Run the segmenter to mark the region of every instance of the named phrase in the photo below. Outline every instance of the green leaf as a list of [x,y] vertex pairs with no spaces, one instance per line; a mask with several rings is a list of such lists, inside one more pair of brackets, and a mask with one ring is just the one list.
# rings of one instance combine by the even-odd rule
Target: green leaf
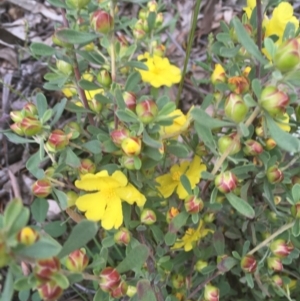
[[174,155],[179,158],[188,158],[189,154],[189,151],[187,147],[183,144],[177,141],[173,140],[171,140],[169,144],[168,144],[166,148],[166,152]]
[[237,37],[239,41],[251,55],[259,61],[261,63],[266,65],[267,61],[263,56],[256,45],[253,40],[248,34],[246,30],[240,20],[236,17],[232,20],[232,22],[236,32]]
[[169,225],[169,231],[173,233],[175,233],[185,225],[187,220],[189,216],[190,215],[186,212],[184,211],[180,213],[172,219]]
[[21,249],[15,251],[17,255],[28,257],[35,259],[45,258],[55,256],[57,256],[59,252],[60,252],[62,248],[60,244],[55,240],[49,236],[43,235],[45,236],[41,236],[39,240],[34,244],[30,246],[26,247],[22,247]]
[[36,102],[38,113],[39,118],[40,118],[41,120],[44,115],[46,111],[48,106],[46,97],[42,93],[38,93],[36,96]]
[[94,52],[87,51],[81,50],[77,50],[77,53],[85,59],[90,62],[97,65],[102,65],[104,62],[104,58],[100,55]]
[[141,81],[141,77],[139,72],[132,72],[128,77],[128,78],[125,85],[125,91],[130,91],[135,90],[137,86],[140,82]]
[[51,119],[51,118],[53,114],[53,110],[51,109],[47,109],[41,119],[41,122],[44,124]]
[[92,112],[90,110],[83,107],[78,106],[75,104],[71,102],[67,102],[66,108],[64,108],[68,111],[76,113],[88,113]]
[[105,237],[102,241],[102,243],[101,241],[103,247],[106,248],[108,248],[115,245],[114,237],[112,236],[107,236],[109,237]]
[[164,145],[161,142],[150,137],[146,130],[144,130],[143,135],[143,142],[147,145],[151,147],[156,148],[158,149],[162,147]]
[[155,294],[153,291],[149,280],[143,279],[144,280],[139,280],[137,284],[137,300],[140,301],[157,301]]
[[80,159],[78,157],[70,147],[69,147],[67,148],[66,149],[66,161],[65,161],[67,165],[68,165],[75,168],[79,167],[81,163],[80,164]]
[[253,79],[251,86],[252,84],[252,90],[253,90],[255,94],[258,99],[260,98],[262,89],[261,84],[259,80],[255,78],[256,79]]
[[13,286],[14,285],[12,269],[11,266],[5,276],[5,280],[3,289],[0,300],[3,301],[11,301],[13,296],[14,291]]
[[221,47],[220,50],[220,56],[227,58],[231,58],[236,57],[240,49],[240,46],[237,46],[233,48]]
[[11,226],[9,230],[8,232],[7,230],[7,236],[11,236],[9,235],[15,236],[15,234],[21,230],[21,229],[27,225],[30,217],[30,212],[28,208],[24,207],[23,208],[21,212],[20,212],[15,221]]
[[28,301],[30,296],[30,287],[28,290],[24,290],[19,292],[18,295],[19,301]]
[[95,34],[90,33],[86,32],[82,32],[70,29],[62,29],[57,32],[57,34],[58,38],[64,42],[66,43],[75,44],[81,44],[88,43],[96,39],[98,36]]
[[66,224],[61,221],[54,221],[49,223],[44,226],[44,231],[48,234],[54,238],[56,238],[62,235],[66,232]]
[[67,102],[67,100],[68,99],[64,98],[62,99],[55,105],[53,109],[54,113],[54,117],[53,120],[52,120],[50,125],[52,126],[59,120],[63,113]]
[[300,234],[300,220],[298,219],[296,219],[294,224],[292,228],[292,233],[294,237],[298,237]]
[[102,104],[107,104],[112,103],[112,100],[111,100],[103,95],[99,93],[97,94],[93,97],[97,100],[96,101],[101,103]]
[[220,263],[218,263],[217,267],[220,272],[224,273],[229,271],[240,261],[238,261],[232,257],[228,257],[230,256],[223,258]]
[[148,13],[147,22],[149,30],[150,33],[154,28],[157,15],[155,12],[150,12]]
[[272,59],[273,59],[276,51],[276,47],[275,44],[271,38],[265,38],[264,41],[264,47]]
[[56,7],[64,8],[68,8],[67,5],[66,5],[64,0],[47,0],[48,3]]
[[232,193],[229,193],[225,195],[227,199],[233,208],[237,210],[240,213],[248,218],[249,218],[251,219],[255,217],[255,212],[251,205],[239,197]]
[[22,277],[16,280],[14,284],[14,289],[19,291],[24,290],[31,289],[32,285],[29,281],[29,277],[27,276],[23,276],[25,277]]
[[84,90],[88,91],[101,89],[102,88],[93,82],[83,79],[81,79],[78,83],[80,87]]
[[126,63],[125,66],[127,66],[138,69],[147,71],[149,70],[147,65],[146,65],[141,61],[130,61]]
[[10,229],[12,226],[16,221],[21,212],[24,208],[21,200],[19,199],[14,199],[8,203],[4,212],[4,227],[8,229]]
[[292,194],[294,202],[295,203],[300,202],[300,184],[298,183],[297,183],[293,185],[292,190]]
[[118,108],[124,110],[126,109],[126,106],[122,93],[118,87],[115,91],[115,97],[117,105]]
[[136,156],[132,157],[134,158],[134,167],[136,170],[140,170],[142,165],[142,162],[140,158]]
[[[176,109],[176,107],[175,103],[171,102],[167,103],[164,107],[159,110],[158,117],[164,116],[165,117],[171,113]],[[176,117],[177,116],[172,116],[173,118],[171,119],[175,119]],[[158,121],[158,118],[157,119]]]
[[50,277],[52,278],[50,279],[53,279],[57,285],[58,285],[63,289],[67,289],[69,286],[69,282],[67,277],[61,273],[56,273]]
[[82,147],[86,149],[94,154],[99,154],[103,151],[101,149],[101,145],[100,141],[96,140],[93,140],[89,141],[83,144]]
[[33,203],[32,203],[30,208],[31,210],[32,216],[36,222],[42,223],[44,222],[47,215],[48,209],[49,209],[49,205],[48,201],[44,199],[36,198]]
[[188,193],[190,195],[194,194],[193,193],[192,188],[190,182],[188,178],[185,174],[182,174],[180,177],[180,181],[184,188]]
[[34,140],[21,137],[13,133],[9,132],[5,132],[4,134],[7,138],[10,141],[16,144],[20,144],[33,143],[37,143]]
[[101,290],[103,289],[99,289],[94,296],[93,301],[109,301],[109,294],[103,291]]
[[47,56],[51,56],[55,53],[55,49],[45,44],[41,43],[34,42],[30,45],[30,49],[31,51],[34,55]]
[[164,240],[167,246],[171,246],[174,245],[175,241],[176,243],[176,238],[177,238],[176,234],[171,232],[167,232],[164,237]]
[[223,233],[220,231],[215,231],[213,235],[213,245],[215,249],[218,256],[224,254],[225,245],[225,241]]
[[52,192],[54,193],[57,198],[57,199],[62,210],[65,210],[68,206],[67,199],[67,195],[63,192],[62,191],[55,188],[53,188]]
[[265,114],[266,119],[268,128],[270,133],[270,135],[275,141],[278,146],[282,149],[289,152],[299,152],[300,150],[300,143],[299,139],[292,135],[282,130],[276,123],[269,114]]
[[120,274],[124,273],[130,270],[139,270],[143,265],[146,261],[149,255],[149,250],[147,246],[140,244],[132,249],[127,255],[126,257],[116,268]]
[[137,116],[131,111],[127,109],[123,110],[118,110],[117,109],[116,114],[121,121],[128,122],[139,122],[139,120]]
[[253,274],[247,273],[246,272],[245,276],[247,283],[247,284],[252,290],[254,287],[254,283],[252,275]]
[[98,228],[97,223],[87,220],[83,220],[73,228],[61,251],[58,256],[62,258],[67,255],[73,251],[82,247],[86,245],[90,240],[94,238],[98,230]]

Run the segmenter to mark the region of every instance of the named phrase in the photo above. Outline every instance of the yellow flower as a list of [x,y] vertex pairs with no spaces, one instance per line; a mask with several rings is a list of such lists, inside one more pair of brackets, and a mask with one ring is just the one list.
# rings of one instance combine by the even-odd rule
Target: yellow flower
[[197,229],[192,228],[188,228],[182,238],[177,240],[171,249],[174,250],[184,248],[185,252],[187,252],[193,249],[194,245],[202,238],[203,238],[209,234],[209,233],[213,233],[214,231],[210,229],[206,229],[203,220],[200,220],[199,224],[197,228]]
[[144,54],[138,56],[138,60],[142,60],[147,59],[144,63],[148,68],[148,70],[144,70],[138,69],[138,70],[141,75],[143,81],[147,83],[156,88],[158,88],[164,85],[169,87],[176,83],[179,83],[181,79],[181,70],[177,67],[171,64],[167,58],[163,58],[156,55],[155,54],[152,58],[148,52]]
[[206,171],[206,166],[203,164],[201,164],[201,160],[199,156],[195,156],[191,162],[187,161],[183,161],[178,165],[171,166],[170,173],[160,176],[156,178],[156,182],[160,184],[158,188],[159,192],[163,195],[163,197],[167,198],[172,195],[175,190],[178,195],[180,199],[184,199],[188,196],[188,192],[185,189],[181,183],[180,179],[181,175],[185,174],[189,180],[192,190],[200,180],[201,176],[201,172]]
[[191,114],[193,107],[191,107],[191,108],[187,114],[188,115],[184,115],[180,109],[176,109],[167,116],[172,117],[176,116],[173,120],[173,124],[169,126],[165,126],[160,128],[160,135],[161,139],[166,139],[176,137],[182,133],[182,132],[186,131],[190,124],[192,119]]
[[276,118],[279,119],[276,123],[282,130],[286,132],[290,132],[291,128],[289,125],[289,116],[286,112],[281,118]]
[[226,76],[225,71],[222,65],[220,64],[216,64],[213,72],[211,76],[211,80],[213,84],[220,82],[225,82],[226,80]]
[[70,84],[67,85],[65,85],[62,90],[62,93],[68,98],[72,97],[78,94],[77,93],[76,87]]
[[247,0],[247,7],[244,7],[243,9],[245,12],[249,20],[251,17],[253,9],[256,7],[256,0]]
[[96,191],[98,192],[89,193],[79,197],[76,201],[76,205],[79,210],[85,212],[85,215],[88,220],[97,221],[101,221],[102,227],[107,230],[114,228],[119,228],[123,222],[122,201],[124,201],[130,204],[136,203],[139,206],[143,206],[146,200],[145,196],[138,191],[133,185],[129,183],[125,175],[120,171],[115,171],[111,176],[105,170],[95,174],[87,174],[75,182],[75,186],[80,189],[87,191]]

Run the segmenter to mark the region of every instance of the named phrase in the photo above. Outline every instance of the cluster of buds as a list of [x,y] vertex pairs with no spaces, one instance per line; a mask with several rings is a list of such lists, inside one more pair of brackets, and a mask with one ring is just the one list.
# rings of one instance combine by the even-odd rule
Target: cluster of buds
[[21,111],[12,111],[10,112],[10,116],[11,118],[14,122],[10,127],[12,131],[21,136],[26,136],[30,137],[38,134],[42,132],[42,124],[39,120],[37,114],[37,109],[35,105],[33,103],[29,102],[24,107]]
[[101,271],[100,276],[100,280],[99,285],[101,289],[105,292],[107,292],[114,298],[119,298],[125,295],[127,292],[128,284],[124,281],[123,281],[120,275],[117,270],[111,267],[106,267]]
[[245,255],[241,260],[240,265],[243,271],[247,273],[254,273],[256,270],[257,266],[257,262],[254,256],[252,255]]
[[204,300],[207,301],[219,301],[219,289],[216,287],[210,284],[207,284],[204,289]]
[[39,238],[39,234],[37,231],[30,227],[26,226],[27,227],[22,228],[17,235],[17,241],[24,245],[29,246],[35,243]]
[[111,15],[107,12],[99,9],[92,13],[91,17],[90,18],[91,25],[94,31],[98,33],[107,34],[113,29],[114,21]]
[[240,140],[237,140],[236,137],[237,133],[233,133],[229,135],[225,135],[219,138],[218,143],[218,147],[219,151],[221,154],[225,152],[230,146],[231,148],[229,155],[233,155],[237,153],[241,150],[241,145]]
[[238,123],[242,122],[245,118],[248,112],[248,108],[243,99],[239,94],[234,93],[230,93],[228,97],[227,96],[224,109],[227,117],[232,120],[236,123]]
[[238,183],[238,179],[237,178],[232,172],[228,171],[221,173],[215,178],[215,187],[221,192],[225,194],[234,191],[237,187]]
[[40,179],[33,183],[32,188],[31,187],[32,192],[36,197],[43,198],[47,197],[52,191],[52,184],[49,179],[45,178],[41,179]]
[[58,129],[54,129],[50,134],[46,143],[46,146],[49,151],[54,152],[60,151],[64,149],[69,143],[70,138],[72,137],[72,133],[67,134],[62,130]]
[[38,285],[37,289],[40,296],[44,301],[54,301],[58,299],[63,293],[63,289],[56,283],[55,279],[55,275],[59,273],[61,267],[59,259],[56,257],[50,257],[52,258],[42,259],[37,261],[34,270],[34,275],[38,281]]
[[79,273],[83,271],[85,271],[84,270],[88,264],[89,260],[86,254],[86,252],[84,248],[80,248],[82,249],[75,250],[67,256],[65,263],[65,265],[68,270],[72,272]]

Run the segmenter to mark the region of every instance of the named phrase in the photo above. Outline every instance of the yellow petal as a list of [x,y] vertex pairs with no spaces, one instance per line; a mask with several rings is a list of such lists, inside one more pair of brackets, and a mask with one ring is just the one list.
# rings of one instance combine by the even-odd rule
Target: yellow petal
[[118,188],[115,190],[117,195],[124,201],[132,205],[134,202],[137,203],[138,206],[142,206],[145,204],[146,200],[145,196],[138,191],[133,185],[129,183],[126,187],[122,187]]
[[176,187],[178,184],[178,182],[174,181],[173,180],[170,174],[166,174],[156,178],[156,182],[160,184],[157,188],[162,195],[166,198],[170,196],[174,191]]
[[75,186],[80,189],[87,191],[91,191],[100,190],[108,188],[116,188],[120,186],[119,182],[114,179],[111,177],[99,177],[98,174],[87,174],[83,176],[82,176],[81,180],[79,180],[75,181]]
[[188,193],[180,182],[177,187],[176,192],[178,195],[179,199],[184,199],[189,195]]
[[104,229],[109,230],[113,228],[117,229],[118,228],[122,225],[123,221],[123,215],[121,203],[121,199],[120,198],[116,196],[116,197],[110,199],[109,203],[108,203],[106,208],[105,213],[101,221],[101,224]]
[[117,181],[119,182],[120,186],[121,187],[125,187],[127,185],[128,181],[126,176],[120,171],[116,171],[112,174],[112,178],[113,178]]

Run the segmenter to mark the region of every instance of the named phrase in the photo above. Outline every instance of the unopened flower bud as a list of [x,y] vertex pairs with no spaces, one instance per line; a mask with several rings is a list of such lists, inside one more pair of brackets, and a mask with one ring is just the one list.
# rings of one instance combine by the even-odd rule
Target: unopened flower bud
[[132,297],[137,293],[137,288],[134,286],[129,285],[127,289],[126,295],[131,298]]
[[110,292],[111,297],[117,299],[121,298],[122,296],[126,295],[128,287],[127,283],[125,281],[121,281],[118,285],[119,286],[114,287]]
[[73,8],[78,10],[81,9],[85,8],[90,2],[92,0],[67,0],[67,4],[71,6]]
[[125,91],[122,95],[126,106],[128,109],[134,111],[136,108],[136,95],[132,92]]
[[166,215],[166,219],[167,223],[170,223],[173,218],[179,214],[179,210],[177,208],[173,207],[172,207],[167,211]]
[[72,140],[78,138],[78,137],[80,133],[80,126],[77,122],[73,121],[72,121],[68,123],[63,127],[63,131],[67,134],[70,134],[71,132],[72,136],[71,135],[70,140]]
[[276,256],[280,258],[284,258],[286,257],[293,251],[294,247],[292,243],[290,242],[288,243],[284,241],[286,240],[280,239],[276,239],[269,246],[272,253]]
[[53,281],[49,281],[45,283],[44,283],[37,287],[37,290],[41,299],[45,301],[57,301],[60,296],[62,295],[63,291],[64,290]]
[[25,135],[30,137],[39,134],[42,130],[42,125],[40,121],[37,118],[28,116],[28,117],[23,118],[21,122],[19,123],[24,135]]
[[59,129],[56,129],[51,132],[48,138],[48,140],[46,144],[48,149],[53,152],[59,151],[64,149],[69,143],[69,140],[71,136],[71,134],[67,134],[63,131]]
[[32,189],[31,189],[34,195],[40,198],[43,198],[48,196],[52,191],[52,185],[50,181],[46,178],[42,179],[40,179],[33,183],[35,184],[32,185]]
[[109,72],[106,70],[104,69],[100,71],[97,76],[97,79],[100,84],[105,87],[109,87],[110,86],[112,81],[111,76]]
[[232,93],[227,97],[224,108],[226,116],[230,119],[234,121],[235,123],[239,123],[243,121],[245,118],[248,112],[248,108],[243,99],[240,95],[233,93]]
[[160,57],[164,57],[165,51],[165,46],[162,44],[158,44],[157,41],[152,41],[151,45],[153,50],[153,54],[155,57],[155,55]]
[[147,3],[147,7],[150,13],[151,12],[156,12],[158,7],[158,5],[156,1],[154,0],[152,0]]
[[292,206],[291,209],[291,213],[294,218],[299,219],[300,219],[300,202],[298,202]]
[[120,147],[123,141],[124,140],[129,137],[130,131],[124,128],[119,128],[121,129],[118,129],[111,131],[110,136],[112,140],[115,145]]
[[206,284],[204,290],[204,297],[205,301],[219,301],[219,289],[216,287],[210,284]]
[[214,212],[206,212],[203,217],[203,221],[206,223],[211,223],[215,220],[216,216]]
[[106,34],[110,32],[112,30],[114,21],[111,15],[105,11],[101,10],[96,10],[91,16],[91,24],[94,31],[99,33]]
[[148,124],[152,122],[154,120],[158,113],[158,109],[157,105],[154,101],[150,100],[146,100],[141,102],[136,105],[136,113],[139,118],[144,124]]
[[10,125],[10,129],[15,133],[16,133],[17,135],[24,136],[24,133],[22,128],[21,127],[21,123],[19,122],[15,123],[14,123]]
[[264,147],[268,150],[271,150],[276,147],[277,144],[276,143],[274,140],[275,139],[270,138],[265,141],[266,146]]
[[88,105],[91,110],[92,111],[98,114],[100,113],[103,107],[102,103],[98,101],[94,98],[92,98],[92,99],[88,101]]
[[288,72],[293,70],[297,68],[300,63],[300,42],[299,38],[294,38],[287,40],[280,44],[275,53],[273,62],[277,69],[278,69],[282,72]]
[[147,208],[143,209],[140,216],[140,220],[143,224],[147,225],[151,225],[155,223],[156,221],[156,215],[154,211],[150,209],[145,209]]
[[276,166],[272,166],[268,168],[266,174],[268,180],[271,184],[275,184],[280,182],[284,179],[284,175],[282,171]]
[[283,286],[283,282],[282,278],[278,275],[273,275],[272,278],[271,278],[274,284],[280,287]]
[[147,20],[147,19],[149,12],[146,8],[142,8],[142,10],[141,8],[138,14],[138,18],[142,20]]
[[234,190],[237,187],[238,181],[237,177],[231,172],[230,171],[226,171],[226,172],[221,173],[215,177],[215,185],[219,191],[225,194],[230,192]]
[[17,240],[21,243],[27,246],[29,246],[35,243],[39,238],[39,234],[37,231],[30,227],[23,227],[19,232],[17,236]]
[[222,65],[220,64],[216,64],[213,72],[211,76],[211,80],[213,84],[221,83],[225,83],[227,79],[226,78],[226,74],[224,69]]
[[277,205],[281,203],[282,198],[279,196],[274,196],[274,199],[273,200],[275,205]]
[[70,64],[62,60],[57,60],[56,62],[56,66],[59,71],[65,75],[69,75],[72,74],[73,70],[73,66]]
[[144,29],[138,29],[134,28],[132,31],[133,35],[137,40],[141,40],[142,39],[146,36],[146,31],[145,33]]
[[121,147],[124,153],[129,156],[136,156],[140,154],[142,144],[140,139],[136,137],[128,137],[123,140],[121,144]]
[[270,115],[274,117],[277,115],[282,114],[284,113],[289,102],[289,96],[284,92],[279,90],[277,87],[273,86],[268,86],[262,90],[261,95],[258,101],[261,107],[265,109]]
[[245,94],[249,89],[249,82],[247,78],[243,76],[233,76],[235,77],[230,77],[228,80],[228,84],[231,91],[237,94]]
[[121,165],[125,168],[129,170],[136,170],[135,163],[134,164],[135,160],[135,157],[133,156],[129,156],[123,155],[120,160]]
[[81,176],[89,173],[94,174],[96,170],[96,166],[94,162],[91,159],[87,158],[81,160],[80,165],[78,168],[78,170]]
[[241,260],[241,267],[244,272],[249,273],[254,273],[256,271],[257,263],[257,262],[254,256],[250,255],[245,255]]
[[274,271],[278,271],[278,272],[283,270],[283,265],[280,259],[281,258],[275,257],[269,257],[268,256],[267,261],[268,268]]
[[114,241],[119,245],[128,245],[131,239],[131,235],[128,229],[123,227],[121,227],[114,235]]
[[27,102],[29,103],[26,103],[23,109],[24,113],[25,111],[25,116],[34,116],[38,114],[37,108],[35,104],[31,102]]
[[208,262],[207,261],[199,260],[198,260],[195,265],[195,267],[194,267],[196,271],[201,272],[204,268],[208,266]]
[[16,123],[17,123],[21,122],[24,117],[23,113],[21,112],[23,111],[11,111],[10,114],[10,118]]
[[99,285],[101,289],[105,292],[109,292],[113,289],[118,286],[121,280],[121,276],[120,275],[116,269],[111,267],[107,267],[103,269],[100,274],[100,280]]
[[161,13],[157,13],[155,20],[155,26],[154,24],[155,28],[156,28],[160,27],[163,23],[164,22],[164,18],[163,13],[159,12]]
[[172,285],[175,289],[179,289],[183,287],[185,284],[185,277],[181,274],[173,274],[171,278]]
[[59,259],[56,257],[50,257],[52,258],[41,259],[36,262],[36,264],[34,268],[34,274],[37,279],[42,282],[49,281],[50,281],[52,276],[56,273],[60,271],[60,267],[61,267]]
[[258,137],[264,137],[265,135],[264,127],[261,125],[255,127],[255,132]]
[[88,258],[86,254],[86,252],[84,248],[82,248],[74,251],[67,256],[65,263],[66,268],[70,271],[75,272],[80,272],[84,271],[84,270],[88,264],[89,259]]
[[68,207],[70,207],[74,206],[78,197],[79,197],[78,194],[73,191],[67,191],[66,193],[67,199],[67,203]]
[[262,153],[263,152],[263,148],[261,144],[258,142],[254,140],[250,139],[244,142],[245,146],[243,149],[244,153],[249,156],[256,156]]
[[194,213],[198,213],[203,210],[204,204],[202,200],[202,199],[195,196],[188,196],[184,201],[184,206],[187,212],[192,214]]
[[229,155],[233,155],[237,153],[241,150],[241,145],[240,141],[235,139],[236,135],[237,134],[233,134],[229,135],[225,135],[219,138],[218,143],[219,152],[222,154],[223,153],[230,147],[231,147],[231,151],[230,151]]

